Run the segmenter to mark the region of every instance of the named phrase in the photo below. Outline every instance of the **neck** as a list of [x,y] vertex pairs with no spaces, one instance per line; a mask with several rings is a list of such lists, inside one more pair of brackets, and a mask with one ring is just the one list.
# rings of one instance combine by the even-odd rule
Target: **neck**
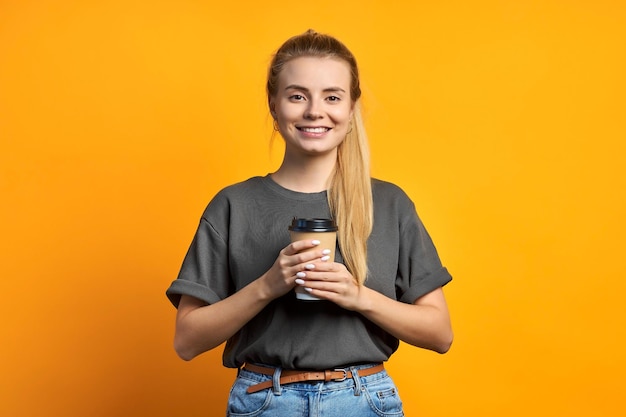
[[271,174],[272,179],[281,186],[294,191],[310,193],[325,191],[329,188],[331,177],[336,165],[336,152],[324,158],[317,157],[313,158],[295,158],[285,156],[280,167],[275,173]]

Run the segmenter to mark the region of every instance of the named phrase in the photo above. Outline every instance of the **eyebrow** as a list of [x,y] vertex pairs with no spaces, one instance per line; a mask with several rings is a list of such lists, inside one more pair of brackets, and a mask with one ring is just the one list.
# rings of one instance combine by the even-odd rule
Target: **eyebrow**
[[[285,87],[285,90],[293,89],[302,91],[307,92],[311,91],[306,87],[295,84],[292,84]],[[323,90],[323,92],[341,92],[345,93],[347,92],[343,89],[339,87],[328,87]]]

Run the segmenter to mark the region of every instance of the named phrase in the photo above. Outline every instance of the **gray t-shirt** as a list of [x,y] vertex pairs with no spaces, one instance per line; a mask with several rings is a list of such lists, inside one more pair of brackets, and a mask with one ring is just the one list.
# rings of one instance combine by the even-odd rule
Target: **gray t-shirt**
[[[279,252],[290,243],[288,227],[293,217],[324,218],[331,217],[326,193],[300,193],[283,188],[267,176],[252,178],[224,189],[217,194],[206,208],[178,276],[166,293],[173,305],[178,306],[181,294],[193,296],[210,304],[222,300],[261,276],[274,264]],[[399,346],[398,340],[359,314],[344,309],[329,301],[301,301],[291,292],[271,302],[227,342],[223,354],[223,366],[235,368],[246,362],[267,364],[292,369],[326,369],[353,364],[386,361]],[[395,300],[411,304],[421,296],[448,283],[452,278],[442,265],[431,239],[417,215],[413,203],[400,188],[390,183],[373,179],[374,221],[373,230],[368,240],[368,275],[365,285]],[[335,262],[342,262],[341,253],[337,247]]]

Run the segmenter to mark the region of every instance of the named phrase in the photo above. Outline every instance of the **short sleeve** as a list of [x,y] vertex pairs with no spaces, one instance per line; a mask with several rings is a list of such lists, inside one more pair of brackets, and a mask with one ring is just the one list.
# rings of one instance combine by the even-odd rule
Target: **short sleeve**
[[174,306],[178,307],[182,295],[189,295],[211,304],[228,296],[230,279],[226,242],[212,226],[204,216],[201,220],[195,235],[186,255],[177,278],[166,291],[167,296]]
[[396,282],[397,296],[400,301],[412,304],[420,297],[436,289],[445,285],[453,279],[446,268],[442,266],[439,256],[431,238],[417,214],[413,204],[409,199],[400,221],[400,243],[398,271]]

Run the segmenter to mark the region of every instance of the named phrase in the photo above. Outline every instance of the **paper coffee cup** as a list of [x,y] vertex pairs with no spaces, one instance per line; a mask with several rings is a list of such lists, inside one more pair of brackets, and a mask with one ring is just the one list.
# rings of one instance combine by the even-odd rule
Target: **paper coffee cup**
[[[335,221],[331,219],[311,218],[294,218],[291,224],[288,228],[289,229],[292,242],[300,240],[319,240],[321,244],[303,251],[303,252],[315,250],[326,249],[332,251],[328,256],[334,261],[335,254],[337,227]],[[295,290],[297,298],[301,300],[321,300],[311,295],[301,286],[296,286]]]

